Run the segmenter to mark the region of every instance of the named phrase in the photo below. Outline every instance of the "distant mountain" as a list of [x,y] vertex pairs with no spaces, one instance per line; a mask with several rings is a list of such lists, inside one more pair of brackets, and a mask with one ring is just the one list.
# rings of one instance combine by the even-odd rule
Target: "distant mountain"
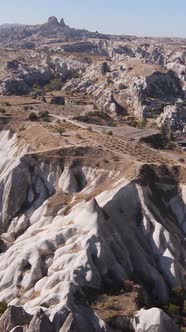
[[[11,24],[6,24],[0,25],[0,45],[4,46],[17,47],[25,47],[25,45],[30,48],[44,44],[55,43],[79,41],[83,41],[90,38],[97,39],[112,39],[113,37],[116,39],[116,36],[102,34],[97,32],[91,32],[84,29],[78,29],[72,28],[65,24],[63,17],[59,22],[56,17],[51,16],[46,23],[38,25],[33,25]],[[117,38],[127,38],[127,36],[120,37],[118,36]]]
[[14,23],[3,23],[5,24],[0,24],[0,29],[5,29],[10,28],[14,27],[12,28],[16,27],[21,26],[24,24]]

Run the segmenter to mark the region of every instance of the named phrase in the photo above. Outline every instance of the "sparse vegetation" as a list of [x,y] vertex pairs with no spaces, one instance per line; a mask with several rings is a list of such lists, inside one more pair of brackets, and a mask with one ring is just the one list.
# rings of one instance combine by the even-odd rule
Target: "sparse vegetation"
[[186,329],[186,315],[185,306],[186,296],[186,292],[184,289],[180,288],[175,288],[177,289],[173,289],[170,291],[170,295],[169,304],[163,307],[163,311],[164,309],[177,323],[180,327],[182,332],[184,329]]
[[44,89],[45,91],[46,92],[57,91],[62,89],[62,83],[60,79],[54,79],[50,81],[51,82],[47,84]]
[[29,106],[27,105],[23,107],[24,111],[33,110],[33,106]]
[[49,112],[46,110],[41,110],[43,111],[39,111],[38,116],[39,119],[43,121],[47,122],[51,121],[49,119]]

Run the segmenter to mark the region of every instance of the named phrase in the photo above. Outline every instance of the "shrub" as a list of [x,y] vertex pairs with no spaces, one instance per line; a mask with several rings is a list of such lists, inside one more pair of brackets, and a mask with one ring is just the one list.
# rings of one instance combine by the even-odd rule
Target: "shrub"
[[41,87],[38,83],[34,83],[36,84],[33,84],[33,90],[37,92],[40,92],[41,91]]
[[6,106],[11,106],[11,104],[7,101],[5,101],[4,104]]
[[167,307],[167,311],[171,316],[175,315],[179,315],[180,313],[180,309],[178,305],[170,303]]
[[112,137],[113,133],[112,131],[108,131],[107,133],[110,137],[111,135]]
[[138,124],[136,120],[131,120],[129,124],[130,125],[133,127],[137,127]]
[[51,104],[64,105],[65,105],[65,98],[62,96],[56,96],[52,97],[52,98],[50,102]]
[[28,105],[24,106],[24,108],[22,108],[26,111],[35,109],[32,107],[34,106],[26,106]]
[[88,127],[87,130],[91,132],[93,131],[92,127]]
[[0,113],[4,114],[5,112],[6,114],[6,110],[4,108],[0,108]]
[[38,114],[39,118],[48,117],[49,116],[49,112],[46,110],[42,110],[41,112],[40,110]]
[[33,112],[29,114],[29,120],[32,121],[37,121],[38,119],[38,117],[36,113]]
[[49,114],[50,113],[46,110],[42,110],[44,111],[39,111],[38,116],[38,117],[41,121],[48,122],[50,121]]
[[157,125],[156,121],[152,121],[151,126],[151,128],[157,129]]
[[76,72],[74,73],[73,73],[72,77],[76,79],[80,78],[81,77],[80,73]]
[[64,128],[60,127],[56,129],[59,134],[61,135],[65,132]]
[[185,163],[185,159],[181,157],[181,158],[178,159],[179,162],[184,163]]
[[48,92],[60,90],[62,89],[62,83],[60,79],[53,79],[55,80],[51,80],[50,83],[48,83],[45,87],[45,91]]
[[166,125],[162,124],[160,128],[160,132],[163,140],[167,141],[167,129]]
[[141,129],[145,128],[146,122],[144,118],[140,120],[137,125],[138,128]]
[[7,308],[7,304],[4,302],[0,302],[0,316],[5,312]]

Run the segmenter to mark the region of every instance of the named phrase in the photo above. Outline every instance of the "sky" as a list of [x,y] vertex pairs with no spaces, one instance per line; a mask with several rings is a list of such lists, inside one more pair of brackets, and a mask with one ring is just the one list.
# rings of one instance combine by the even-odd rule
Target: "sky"
[[105,33],[122,34],[128,34],[142,36],[169,36],[186,37],[186,0],[110,0],[0,0],[0,24],[7,23],[37,24],[46,22],[49,16],[55,16],[59,19],[63,17],[69,26],[77,28],[84,28],[91,31],[97,31]]

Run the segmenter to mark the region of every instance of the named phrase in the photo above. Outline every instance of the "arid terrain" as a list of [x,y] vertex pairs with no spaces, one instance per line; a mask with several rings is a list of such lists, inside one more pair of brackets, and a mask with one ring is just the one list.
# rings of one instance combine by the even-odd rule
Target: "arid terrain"
[[47,23],[40,25],[0,25],[0,263],[0,332],[169,332],[186,331],[186,130],[186,40],[179,38],[148,38],[108,35],[72,28],[66,25],[63,19],[59,22],[55,17],[50,17]]

